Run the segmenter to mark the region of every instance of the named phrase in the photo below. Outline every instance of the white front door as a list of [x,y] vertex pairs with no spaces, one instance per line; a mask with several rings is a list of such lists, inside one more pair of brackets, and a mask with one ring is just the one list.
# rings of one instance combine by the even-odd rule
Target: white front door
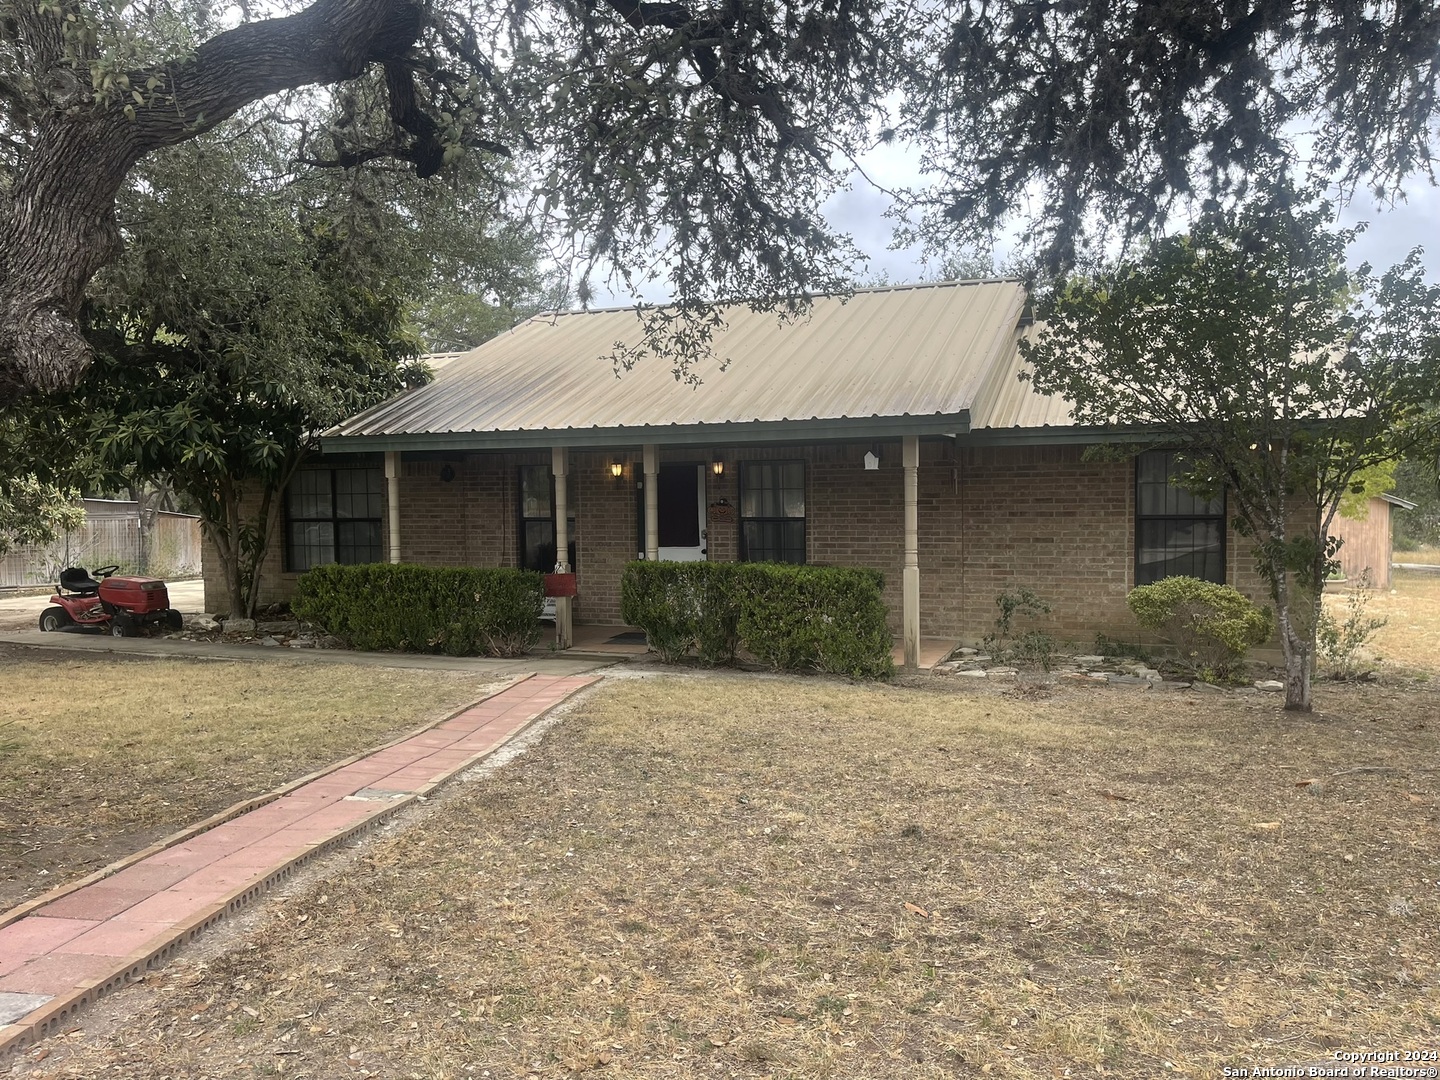
[[659,559],[669,561],[700,561],[706,558],[705,527],[705,481],[703,465],[661,465],[658,477],[658,491]]

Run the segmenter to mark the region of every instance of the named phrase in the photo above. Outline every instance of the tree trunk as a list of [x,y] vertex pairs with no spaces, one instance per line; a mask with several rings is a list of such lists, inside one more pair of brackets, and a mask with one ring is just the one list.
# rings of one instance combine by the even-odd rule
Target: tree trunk
[[[40,114],[33,145],[9,195],[9,214],[0,224],[0,405],[31,390],[52,391],[75,385],[88,366],[91,353],[75,322],[85,287],[94,273],[122,250],[113,201],[131,167],[148,152],[185,141],[212,128],[248,104],[283,90],[356,78],[371,64],[400,56],[415,42],[422,24],[410,0],[320,0],[295,15],[244,24],[201,45],[189,61],[130,73],[129,84],[137,89],[158,80],[153,99],[144,105],[117,96],[95,105],[88,90],[75,85]],[[38,40],[50,31],[51,16],[22,4],[27,39]],[[39,49],[31,59],[49,74],[63,65]]]

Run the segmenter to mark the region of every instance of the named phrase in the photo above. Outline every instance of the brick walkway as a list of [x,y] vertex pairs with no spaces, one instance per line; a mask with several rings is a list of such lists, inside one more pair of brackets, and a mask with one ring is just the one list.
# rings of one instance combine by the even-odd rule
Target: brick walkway
[[0,1050],[0,1054],[52,1033],[96,998],[163,963],[175,949],[289,876],[299,866],[380,821],[496,749],[571,694],[598,680],[592,677],[533,675],[434,727],[322,775],[258,807],[138,860],[101,879],[39,899],[0,917]]

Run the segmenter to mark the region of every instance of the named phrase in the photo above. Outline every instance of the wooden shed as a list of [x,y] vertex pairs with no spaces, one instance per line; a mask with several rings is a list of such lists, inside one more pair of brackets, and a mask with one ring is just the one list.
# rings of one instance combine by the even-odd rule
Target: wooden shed
[[1352,582],[1368,571],[1370,583],[1376,588],[1388,589],[1391,584],[1391,567],[1393,554],[1391,513],[1396,508],[1411,510],[1417,505],[1389,493],[1368,499],[1368,515],[1362,521],[1337,516],[1332,527],[1332,535],[1344,541],[1338,555],[1341,575]]

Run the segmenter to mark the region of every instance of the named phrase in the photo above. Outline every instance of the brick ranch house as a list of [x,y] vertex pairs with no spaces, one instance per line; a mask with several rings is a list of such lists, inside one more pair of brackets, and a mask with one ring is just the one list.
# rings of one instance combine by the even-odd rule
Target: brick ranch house
[[[1064,401],[1039,396],[1019,379],[1018,340],[1031,331],[1025,289],[1014,281],[986,280],[885,288],[817,300],[808,316],[790,323],[740,307],[727,310],[713,350],[729,366],[708,365],[697,387],[675,379],[668,362],[650,356],[617,377],[612,360],[617,344],[638,342],[642,325],[634,308],[538,316],[440,367],[434,382],[380,404],[323,434],[323,456],[298,474],[287,492],[283,529],[264,569],[261,604],[286,599],[305,568],[327,562],[399,561],[435,565],[518,566],[548,571],[567,561],[577,575],[578,596],[558,602],[557,635],[564,646],[574,624],[620,627],[620,577],[629,559],[760,559],[874,567],[884,572],[892,621],[913,667],[922,650],[977,639],[992,628],[999,592],[1026,585],[1055,607],[1046,628],[1089,649],[1098,632],[1133,641],[1139,633],[1124,601],[1131,587],[1179,572],[1229,583],[1264,599],[1249,550],[1228,528],[1223,500],[1205,503],[1169,483],[1173,455],[1151,450],[1122,461],[1083,461],[1086,445],[1113,441],[1124,432],[1077,428]],[[207,609],[224,603],[220,581],[206,576]]]

